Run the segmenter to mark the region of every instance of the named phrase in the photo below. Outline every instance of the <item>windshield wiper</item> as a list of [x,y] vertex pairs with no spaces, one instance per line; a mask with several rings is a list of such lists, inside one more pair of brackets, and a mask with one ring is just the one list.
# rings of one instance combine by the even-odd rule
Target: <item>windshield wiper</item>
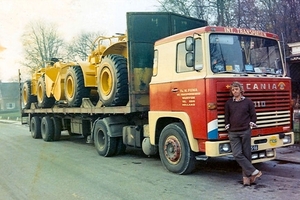
[[244,72],[228,71],[225,70],[223,71],[214,72],[214,74],[223,73],[238,74],[244,74]]

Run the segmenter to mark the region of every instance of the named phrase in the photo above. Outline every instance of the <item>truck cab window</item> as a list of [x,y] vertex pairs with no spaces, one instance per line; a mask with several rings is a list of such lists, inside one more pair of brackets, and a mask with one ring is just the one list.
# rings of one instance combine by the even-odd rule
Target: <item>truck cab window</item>
[[210,34],[210,54],[211,70],[215,73],[245,73],[266,74],[283,75],[283,67],[278,44],[275,40],[267,39],[259,37],[251,36],[245,36],[225,34]]
[[195,42],[195,68],[196,70],[204,68],[203,67],[203,55],[202,44],[202,40],[200,39],[196,39]]
[[181,44],[180,42],[177,46],[176,64],[176,72],[180,73],[183,72],[193,71],[194,69],[191,67],[186,66],[185,57],[186,53],[185,44],[183,41]]

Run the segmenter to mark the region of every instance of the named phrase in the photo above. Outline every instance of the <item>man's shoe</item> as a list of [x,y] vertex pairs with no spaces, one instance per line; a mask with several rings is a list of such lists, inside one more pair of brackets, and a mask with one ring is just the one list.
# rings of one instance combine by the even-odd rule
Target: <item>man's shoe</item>
[[250,186],[250,178],[248,177],[243,177],[243,185],[246,186]]
[[257,174],[250,176],[250,182],[251,184],[255,182],[256,178],[257,178],[261,177],[262,173],[260,170]]

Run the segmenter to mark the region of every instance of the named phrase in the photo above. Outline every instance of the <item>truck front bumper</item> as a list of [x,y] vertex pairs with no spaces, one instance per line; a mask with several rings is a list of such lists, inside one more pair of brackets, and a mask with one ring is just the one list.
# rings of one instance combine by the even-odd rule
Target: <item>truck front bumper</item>
[[[252,163],[257,163],[275,159],[276,157],[276,153],[275,149],[278,148],[291,145],[294,144],[294,133],[292,132],[286,132],[288,133],[283,133],[264,136],[259,136],[253,137],[251,138],[252,158]],[[209,157],[216,157],[228,155],[232,153],[231,149],[230,142],[229,140],[225,140],[221,141],[209,141],[205,142],[205,148],[206,156]]]

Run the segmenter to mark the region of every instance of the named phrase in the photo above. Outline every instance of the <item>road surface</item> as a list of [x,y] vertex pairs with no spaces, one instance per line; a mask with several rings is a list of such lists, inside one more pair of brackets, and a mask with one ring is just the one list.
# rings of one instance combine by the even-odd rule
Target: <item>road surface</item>
[[61,140],[56,142],[45,142],[40,139],[32,139],[27,126],[16,123],[1,121],[0,126],[0,159],[0,199],[10,200],[40,200],[67,199],[92,200],[98,199],[105,200],[141,200],[145,199],[162,200],[181,200],[240,199],[280,199],[295,200],[300,198],[300,164],[272,161],[256,164],[257,168],[263,171],[263,175],[256,185],[248,187],[243,187],[240,168],[231,157],[221,158],[213,158],[206,161],[200,161],[195,172],[189,175],[177,175],[169,172],[164,169],[158,157],[147,158],[141,151],[128,148],[125,155],[108,158],[99,156],[92,144],[86,144],[84,139],[80,137],[71,137],[64,133]]

